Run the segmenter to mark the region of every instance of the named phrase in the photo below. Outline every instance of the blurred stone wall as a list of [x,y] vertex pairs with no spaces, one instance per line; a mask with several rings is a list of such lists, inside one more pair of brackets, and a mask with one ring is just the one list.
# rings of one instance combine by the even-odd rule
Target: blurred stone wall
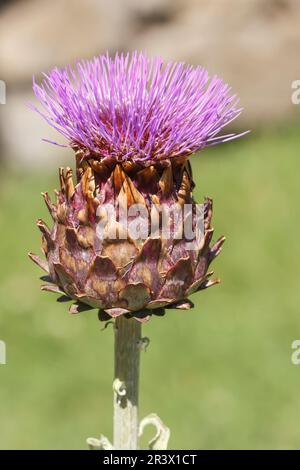
[[0,106],[0,153],[10,161],[27,165],[38,164],[45,165],[45,160],[59,162],[62,154],[57,148],[41,141],[42,137],[63,141],[41,118],[26,107],[26,102],[34,100],[31,86],[33,73],[39,79],[41,71],[48,71],[53,65],[62,65],[107,51],[144,50],[151,54],[158,54],[167,59],[181,60],[206,66],[212,74],[218,74],[228,81],[239,95],[245,111],[241,119],[233,124],[235,128],[255,127],[285,121],[300,116],[297,107],[291,103],[291,82],[300,78],[300,0],[294,0],[51,0],[7,0],[0,3],[0,79],[5,81],[7,86],[7,103]]

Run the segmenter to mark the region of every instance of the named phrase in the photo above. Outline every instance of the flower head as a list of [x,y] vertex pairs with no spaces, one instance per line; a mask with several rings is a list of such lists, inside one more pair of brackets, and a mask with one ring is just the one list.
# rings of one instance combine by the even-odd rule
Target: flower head
[[86,156],[91,155],[99,159],[109,156],[118,160],[153,161],[172,157],[187,156],[208,146],[235,138],[236,134],[218,135],[222,128],[228,124],[240,114],[241,109],[237,107],[238,100],[236,95],[232,95],[230,87],[216,76],[211,78],[206,69],[200,66],[195,67],[184,63],[170,62],[164,64],[161,58],[151,58],[142,53],[135,52],[127,55],[117,54],[112,59],[108,54],[95,57],[92,61],[79,61],[74,69],[69,66],[62,69],[55,68],[47,75],[45,74],[41,86],[34,82],[34,92],[42,106],[42,111],[35,108],[46,120],[52,126],[65,136],[69,146],[83,150]]
[[[188,156],[204,147],[237,137],[235,134],[219,135],[220,130],[239,115],[236,96],[232,96],[229,87],[216,77],[210,78],[205,69],[171,61],[164,65],[161,59],[134,53],[111,58],[107,55],[78,63],[75,70],[70,67],[52,70],[40,86],[34,83],[34,91],[43,108],[39,113],[55,128],[64,135],[76,153],[76,181],[73,180],[71,167],[59,171],[60,187],[54,204],[46,192],[43,196],[54,223],[51,230],[41,219],[37,223],[42,235],[45,261],[31,253],[32,260],[48,273],[49,284],[42,286],[43,290],[58,293],[76,302],[69,310],[74,313],[91,308],[98,308],[101,320],[123,315],[142,321],[147,320],[153,313],[162,314],[165,308],[189,309],[193,305],[188,299],[189,295],[218,283],[208,268],[220,251],[225,239],[221,237],[212,244],[213,230],[211,225],[212,199],[206,198],[203,205],[201,231],[198,225],[198,207],[193,197],[194,184]],[[145,228],[135,236],[136,229],[140,224]],[[192,231],[186,234],[185,228],[189,221]],[[127,217],[125,224],[122,215],[124,211]],[[163,226],[163,221],[167,221],[168,227]],[[204,236],[197,238],[199,231]]]

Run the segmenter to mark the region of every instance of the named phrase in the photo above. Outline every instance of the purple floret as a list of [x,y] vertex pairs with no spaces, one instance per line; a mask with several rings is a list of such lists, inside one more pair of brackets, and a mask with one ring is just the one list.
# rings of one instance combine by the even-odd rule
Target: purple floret
[[242,109],[237,107],[238,100],[236,95],[232,95],[230,87],[216,76],[209,77],[207,70],[200,66],[192,66],[184,63],[170,62],[164,64],[161,58],[151,58],[142,53],[135,52],[127,55],[117,54],[112,58],[107,54],[96,57],[92,60],[78,62],[74,70],[69,66],[62,69],[54,68],[48,75],[44,74],[44,78],[41,85],[33,84],[34,93],[42,106],[42,110],[32,107],[42,115],[49,124],[66,137],[69,146],[82,149],[86,155],[102,158],[108,156],[112,156],[119,160],[135,159],[139,161],[154,160],[179,156],[186,156],[206,147],[236,138],[237,134],[218,135],[221,129],[232,121],[241,113]]

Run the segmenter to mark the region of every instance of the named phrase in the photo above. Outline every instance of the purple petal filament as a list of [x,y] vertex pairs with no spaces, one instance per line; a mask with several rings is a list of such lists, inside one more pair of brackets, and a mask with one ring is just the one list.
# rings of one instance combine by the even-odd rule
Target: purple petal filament
[[96,57],[92,60],[78,62],[74,70],[69,66],[62,69],[54,68],[47,76],[46,73],[40,86],[34,80],[33,89],[43,109],[33,107],[53,127],[67,139],[69,146],[83,149],[87,155],[91,154],[100,157],[112,156],[119,160],[133,159],[143,161],[154,160],[191,154],[206,147],[236,138],[237,134],[218,135],[221,129],[237,117],[243,110],[237,107],[238,100],[236,95],[232,95],[230,87],[216,76],[210,77],[203,67],[174,62],[164,63],[160,57],[151,58],[142,53],[135,53],[125,55],[117,53],[113,59],[107,54]]

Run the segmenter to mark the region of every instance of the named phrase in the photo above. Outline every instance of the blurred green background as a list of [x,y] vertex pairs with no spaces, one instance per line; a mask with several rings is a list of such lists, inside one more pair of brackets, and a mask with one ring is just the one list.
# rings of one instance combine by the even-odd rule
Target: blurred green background
[[163,318],[154,318],[144,326],[144,335],[151,338],[150,348],[142,356],[141,391],[141,417],[155,411],[171,429],[170,447],[183,449],[300,448],[300,367],[291,364],[291,343],[300,337],[299,196],[300,147],[299,118],[300,105],[292,104],[293,82],[300,79],[300,2],[294,0],[90,0],[0,0],[0,80],[6,83],[7,95],[6,105],[0,105],[0,277],[0,339],[7,344],[7,365],[0,365],[0,449],[85,449],[86,437],[104,434],[112,438],[113,330],[110,326],[103,332],[95,310],[75,317],[67,313],[68,305],[57,303],[55,295],[40,291],[40,271],[27,258],[27,251],[39,252],[40,236],[34,221],[39,217],[50,220],[39,192],[53,190],[58,184],[57,167],[67,164],[73,166],[73,152],[42,143],[42,137],[65,143],[41,118],[26,107],[27,102],[33,100],[32,74],[39,80],[41,72],[107,51],[145,50],[150,55],[206,66],[211,75],[220,75],[240,97],[244,112],[225,132],[253,129],[250,135],[192,157],[197,200],[210,195],[214,200],[215,239],[223,233],[228,238],[222,252],[212,267],[223,283],[194,296],[195,309],[191,311],[171,311]]
[[[254,132],[240,140],[207,150],[192,158],[198,202],[206,195],[213,197],[215,237],[225,233],[227,240],[220,256],[214,264],[215,273],[223,279],[221,284],[194,296],[195,309],[190,311],[169,311],[164,318],[153,318],[142,330],[151,340],[149,348],[142,356],[141,391],[141,416],[155,411],[171,429],[170,449],[300,448],[300,367],[291,364],[291,342],[300,337],[299,302],[299,175],[300,167],[299,156],[300,140],[299,129],[292,127]],[[112,383],[113,331],[110,326],[103,332],[95,311],[73,316],[67,313],[67,304],[57,304],[55,295],[39,291],[39,269],[25,257],[28,250],[39,251],[40,237],[34,221],[39,217],[48,218],[39,192],[56,188],[59,183],[54,172],[37,172],[2,171],[0,190],[1,218],[0,338],[7,343],[7,364],[0,367],[0,448],[73,449],[86,448],[85,441],[88,436],[112,435]],[[73,163],[70,151],[68,163]]]

